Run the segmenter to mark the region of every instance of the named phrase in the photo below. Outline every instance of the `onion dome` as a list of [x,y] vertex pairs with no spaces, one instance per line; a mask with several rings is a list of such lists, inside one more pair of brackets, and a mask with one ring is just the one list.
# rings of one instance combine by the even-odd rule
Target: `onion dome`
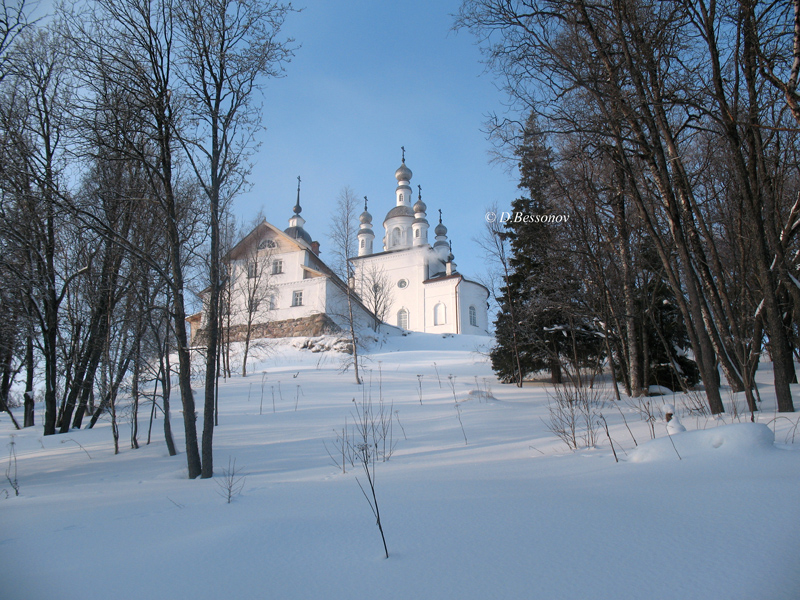
[[372,219],[372,215],[368,211],[368,200],[367,196],[364,196],[364,212],[360,215],[359,220],[361,224],[371,223]]
[[405,164],[404,159],[401,165],[396,171],[395,176],[398,182],[405,181],[410,181],[412,177],[412,172]]
[[391,218],[400,216],[405,217],[414,217],[415,215],[413,209],[405,205],[399,205],[391,209],[387,214],[385,220],[387,220]]
[[301,227],[306,221],[299,215],[302,211],[300,203],[300,176],[297,177],[298,182],[296,203],[293,209],[293,215],[289,220],[290,227],[284,230],[284,233],[292,239],[303,239],[308,245],[312,244],[312,237]]
[[414,204],[413,209],[416,213],[426,213],[427,209],[426,204],[422,201],[421,190],[421,185],[418,185],[418,201]]
[[442,211],[443,210],[439,209],[439,220],[438,224],[434,230],[436,236],[446,236],[447,232],[447,228],[443,225],[442,220]]

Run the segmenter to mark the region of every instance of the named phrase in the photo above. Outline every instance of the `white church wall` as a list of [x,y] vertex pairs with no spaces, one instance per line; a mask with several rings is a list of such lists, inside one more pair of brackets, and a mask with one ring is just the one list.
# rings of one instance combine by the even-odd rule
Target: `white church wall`
[[[316,279],[303,279],[304,275],[303,265],[306,253],[302,250],[288,248],[282,252],[274,249],[260,256],[267,263],[259,267],[264,269],[263,280],[266,290],[260,294],[263,299],[254,323],[297,318],[311,315],[324,309],[324,302],[319,300],[319,283],[315,283]],[[238,260],[233,263],[234,282],[231,302],[232,306],[231,325],[244,325],[247,320],[247,292],[247,260]],[[293,306],[293,291],[301,291],[303,295],[303,303],[299,306]],[[280,265],[280,272],[274,274],[272,266],[276,263]],[[271,295],[275,309],[269,309]]]
[[[423,331],[425,326],[424,292],[422,282],[426,277],[424,256],[429,250],[420,248],[406,251],[382,253],[355,261],[357,286],[364,282],[364,274],[371,269],[378,269],[384,272],[388,281],[391,303],[386,316],[386,322],[392,325],[398,326],[398,311],[405,309],[408,313],[408,329],[413,330]],[[361,289],[362,297],[367,297]]]
[[[347,331],[349,327],[349,311],[346,291],[342,289],[331,280],[325,279],[325,312],[342,330]],[[364,330],[373,327],[374,321],[370,314],[363,309],[361,305],[357,301],[353,301],[352,304],[354,324],[356,330]]]
[[457,309],[455,301],[456,285],[459,280],[454,277],[426,282],[424,291],[426,310],[426,326],[425,331],[435,333],[457,333]]
[[[487,291],[481,286],[475,283],[468,281],[462,281],[459,288],[460,333],[468,334],[483,335],[487,334],[489,326],[488,322],[487,303]],[[471,305],[475,308],[476,325],[471,324],[470,320],[469,309]]]

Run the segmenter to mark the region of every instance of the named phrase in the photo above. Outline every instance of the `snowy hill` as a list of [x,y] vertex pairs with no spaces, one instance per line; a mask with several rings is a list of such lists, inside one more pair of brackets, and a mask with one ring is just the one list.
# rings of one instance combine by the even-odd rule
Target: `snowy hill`
[[[572,450],[548,428],[554,401],[542,383],[519,389],[497,383],[485,358],[487,337],[416,335],[388,337],[370,348],[363,371],[365,385],[355,385],[352,371],[340,372],[342,354],[297,340],[279,342],[247,378],[235,377],[220,385],[220,425],[215,431],[215,479],[188,481],[183,453],[169,458],[157,420],[151,444],[131,451],[128,424],[121,426],[122,453],[114,457],[110,426],[102,420],[95,429],[43,437],[39,426],[16,433],[5,415],[0,422],[0,440],[14,441],[19,497],[5,479],[0,509],[0,543],[4,557],[0,596],[6,600],[171,598],[304,599],[556,599],[795,599],[800,597],[800,522],[795,511],[800,493],[800,433],[794,437],[798,417],[776,419],[768,372],[758,373],[764,406],[754,425],[727,415],[722,419],[690,414],[691,400],[676,396],[614,402],[611,389],[597,389],[592,415],[605,417],[618,462],[602,426],[593,433],[593,446]],[[366,402],[383,418],[383,443],[375,469],[377,498],[390,557],[385,560],[376,521],[356,480],[365,484],[363,471],[346,456],[342,473],[342,430],[351,437],[354,418]],[[221,496],[219,483],[230,458],[246,479],[230,504]],[[668,438],[660,406],[674,404],[688,431]],[[180,415],[172,411],[177,447],[182,450]],[[654,414],[655,441],[643,414]]]

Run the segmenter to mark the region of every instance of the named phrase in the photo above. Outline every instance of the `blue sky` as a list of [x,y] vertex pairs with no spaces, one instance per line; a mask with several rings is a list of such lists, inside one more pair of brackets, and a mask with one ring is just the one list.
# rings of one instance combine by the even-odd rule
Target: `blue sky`
[[302,12],[290,15],[283,30],[302,46],[286,69],[286,77],[269,81],[265,90],[263,119],[267,129],[260,137],[262,145],[253,159],[252,190],[234,200],[234,214],[248,221],[262,208],[269,222],[286,227],[296,195],[297,175],[302,177],[301,200],[307,230],[321,245],[323,259],[327,258],[329,220],[341,188],[349,185],[360,197],[368,195],[378,244],[384,216],[394,205],[395,171],[401,162],[401,145],[406,148],[406,164],[413,172],[412,187],[421,184],[431,226],[438,220],[437,208],[442,210],[460,272],[472,277],[484,270],[472,240],[484,226],[485,207],[493,201],[506,208],[517,195],[516,171],[490,164],[490,144],[481,130],[488,112],[502,112],[504,97],[480,62],[480,53],[468,32],[450,32],[459,1],[427,1],[305,0]]
[[[269,222],[286,228],[296,196],[297,176],[302,178],[301,200],[307,231],[321,243],[322,258],[327,259],[329,222],[339,192],[346,186],[369,199],[378,250],[384,216],[394,205],[395,171],[401,162],[401,145],[406,149],[406,165],[413,171],[412,188],[421,185],[431,227],[438,221],[438,209],[442,208],[459,271],[470,278],[485,270],[472,240],[483,231],[485,208],[494,202],[503,210],[517,197],[517,169],[490,163],[490,143],[482,131],[488,113],[503,113],[505,95],[497,89],[492,74],[485,71],[479,50],[469,32],[450,31],[461,0],[407,0],[401,3],[384,0],[301,0],[293,4],[302,11],[288,15],[283,31],[300,45],[283,78],[266,81],[263,100],[263,124],[267,129],[259,134],[260,147],[252,159],[251,189],[234,200],[233,211],[237,218],[249,223],[261,209]],[[53,10],[51,1],[42,0],[35,12],[37,17]]]

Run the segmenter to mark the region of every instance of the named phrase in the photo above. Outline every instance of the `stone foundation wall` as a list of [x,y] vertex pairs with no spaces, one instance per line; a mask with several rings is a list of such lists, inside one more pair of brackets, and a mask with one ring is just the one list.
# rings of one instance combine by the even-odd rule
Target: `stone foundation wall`
[[[254,324],[251,329],[251,340],[266,338],[305,337],[314,337],[338,333],[342,331],[327,314],[322,313],[311,316],[268,323]],[[238,325],[231,328],[230,339],[234,342],[240,342],[245,340],[246,332],[246,325]],[[193,346],[204,345],[206,338],[206,329],[200,329],[192,341]],[[226,328],[223,328],[222,335],[227,335]]]

